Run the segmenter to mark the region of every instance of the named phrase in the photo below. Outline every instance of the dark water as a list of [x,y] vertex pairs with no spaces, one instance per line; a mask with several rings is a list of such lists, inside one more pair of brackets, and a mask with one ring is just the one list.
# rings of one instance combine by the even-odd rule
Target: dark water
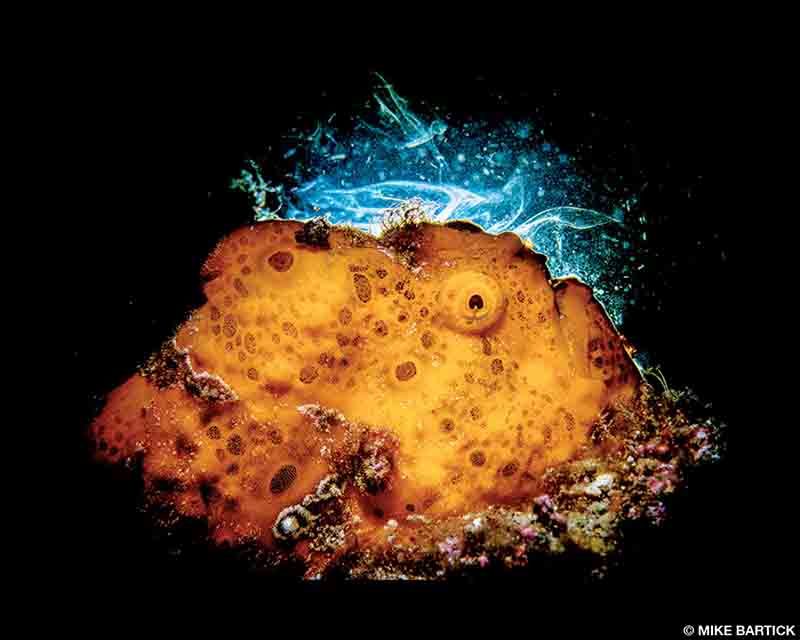
[[[782,562],[794,541],[771,543],[777,513],[755,483],[771,465],[750,443],[775,420],[756,399],[764,397],[767,372],[753,361],[753,350],[760,350],[763,306],[754,301],[762,275],[742,260],[743,215],[729,169],[732,157],[731,137],[742,133],[729,111],[742,87],[724,78],[662,78],[645,88],[634,78],[623,88],[541,87],[527,68],[462,69],[398,66],[381,69],[411,99],[492,118],[501,92],[509,116],[535,115],[546,122],[550,137],[574,157],[581,173],[602,183],[610,175],[615,189],[637,191],[638,207],[647,214],[649,265],[637,282],[636,304],[625,311],[625,335],[662,367],[673,386],[691,386],[731,427],[728,459],[692,478],[688,493],[676,503],[672,518],[663,529],[634,539],[621,568],[600,585],[581,586],[564,579],[541,584],[534,575],[484,591],[428,589],[450,612],[480,595],[485,611],[530,606],[526,594],[536,592],[543,602],[554,596],[612,605],[596,623],[599,630],[624,613],[668,625],[729,619],[734,610],[751,622],[755,612],[779,610],[789,593],[782,587]],[[272,592],[225,555],[191,547],[175,555],[171,540],[156,536],[136,509],[136,487],[86,462],[81,434],[104,394],[122,382],[201,300],[198,274],[205,257],[223,234],[253,219],[247,195],[228,189],[246,159],[265,157],[264,147],[296,122],[296,115],[345,111],[370,95],[369,65],[311,68],[281,64],[245,87],[236,80],[209,85],[193,146],[170,143],[168,122],[159,120],[157,103],[149,112],[164,144],[136,157],[133,175],[106,169],[107,179],[81,186],[87,197],[102,194],[108,206],[76,219],[69,227],[70,269],[69,363],[67,427],[72,437],[68,456],[75,461],[68,505],[70,569],[62,578],[79,574],[92,597],[145,592],[173,585],[209,585],[262,593]],[[413,608],[408,595],[375,587],[356,590],[362,601],[376,598]],[[207,202],[197,196],[197,181],[207,186]],[[341,588],[328,597],[350,593]]]

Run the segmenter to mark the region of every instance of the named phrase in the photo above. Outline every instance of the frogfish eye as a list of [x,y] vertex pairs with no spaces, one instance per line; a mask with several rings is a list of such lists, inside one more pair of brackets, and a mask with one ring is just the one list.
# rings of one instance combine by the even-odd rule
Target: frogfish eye
[[482,309],[484,305],[482,297],[478,294],[473,294],[469,300],[469,308],[474,310],[478,310]]
[[496,279],[476,271],[466,271],[454,274],[446,280],[439,299],[443,306],[445,321],[450,329],[463,333],[478,334],[487,331],[499,321],[505,310],[507,302],[502,289]]

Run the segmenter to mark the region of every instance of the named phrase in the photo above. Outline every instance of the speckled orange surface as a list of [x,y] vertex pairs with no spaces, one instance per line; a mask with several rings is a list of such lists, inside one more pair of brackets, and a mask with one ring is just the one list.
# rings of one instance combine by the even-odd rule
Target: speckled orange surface
[[[589,430],[610,403],[633,396],[641,381],[622,340],[587,287],[575,280],[551,281],[543,259],[512,234],[494,236],[465,225],[404,224],[376,238],[352,230],[278,220],[240,229],[224,240],[210,257],[204,270],[206,303],[189,317],[166,348],[112,394],[91,429],[101,459],[119,460],[140,452],[148,486],[186,515],[208,518],[214,540],[257,539],[270,548],[288,544],[307,559],[332,556],[349,547],[383,545],[386,522],[396,522],[395,536],[409,536],[415,517],[444,518],[500,504],[514,504],[537,495],[545,468],[569,460],[588,443]],[[325,501],[334,495],[340,512],[316,542],[308,533],[311,521],[324,519]]]

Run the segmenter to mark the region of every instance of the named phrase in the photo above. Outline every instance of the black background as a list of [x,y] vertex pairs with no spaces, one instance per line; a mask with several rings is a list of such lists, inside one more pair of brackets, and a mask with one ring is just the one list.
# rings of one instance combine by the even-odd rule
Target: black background
[[[312,67],[287,56],[263,66],[261,75],[209,81],[183,113],[158,90],[144,95],[117,89],[102,96],[84,116],[109,134],[91,162],[89,174],[73,189],[86,206],[64,226],[68,290],[60,292],[69,308],[67,401],[69,499],[65,501],[69,567],[59,578],[81,577],[81,597],[91,602],[116,602],[110,611],[129,611],[131,600],[153,601],[167,595],[169,615],[183,615],[175,602],[188,593],[194,606],[214,611],[217,597],[247,589],[250,598],[275,605],[284,594],[290,607],[312,599],[373,601],[408,615],[439,602],[448,619],[486,620],[496,611],[521,613],[534,623],[590,623],[592,630],[629,632],[634,622],[647,625],[648,636],[680,637],[683,624],[780,623],[791,617],[789,576],[796,557],[796,539],[786,519],[792,503],[763,487],[774,466],[775,430],[789,428],[775,398],[786,397],[761,356],[780,354],[781,327],[773,321],[779,284],[765,274],[758,232],[747,220],[764,215],[743,202],[741,164],[752,161],[741,142],[755,91],[737,76],[681,64],[654,72],[647,83],[636,70],[614,85],[543,81],[528,65],[488,64],[484,68],[411,62],[377,65],[316,60]],[[246,157],[255,156],[294,122],[295,114],[344,111],[370,94],[374,70],[382,72],[411,101],[422,99],[457,112],[490,114],[498,109],[492,91],[508,96],[510,114],[543,113],[552,140],[571,153],[582,149],[581,169],[600,176],[616,172],[634,188],[649,182],[641,197],[651,223],[648,232],[660,255],[644,273],[647,298],[625,319],[628,338],[652,352],[674,385],[690,385],[728,424],[729,453],[723,462],[692,477],[690,491],[674,505],[673,519],[627,552],[624,565],[603,583],[588,586],[540,583],[535,576],[491,586],[404,589],[382,586],[321,588],[277,586],[247,573],[229,558],[197,548],[171,554],[171,542],[156,538],[136,509],[136,486],[115,473],[89,463],[83,432],[108,391],[123,382],[201,300],[198,272],[206,256],[223,235],[251,219],[247,200],[226,188]],[[189,140],[175,139],[182,120],[191,128]],[[245,619],[256,610],[236,611]]]

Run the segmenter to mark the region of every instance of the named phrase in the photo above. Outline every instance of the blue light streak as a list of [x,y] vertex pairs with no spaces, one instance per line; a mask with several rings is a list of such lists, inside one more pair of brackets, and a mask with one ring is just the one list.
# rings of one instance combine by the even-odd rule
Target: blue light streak
[[548,258],[548,267],[553,277],[576,276],[593,287],[596,296],[617,326],[622,325],[625,307],[629,302],[636,272],[641,266],[637,228],[639,217],[627,215],[637,202],[629,198],[606,214],[581,205],[592,200],[588,181],[580,176],[572,158],[544,137],[544,130],[531,121],[499,120],[495,122],[436,113],[427,117],[413,112],[407,101],[379,74],[372,107],[366,114],[353,113],[343,118],[334,114],[308,132],[292,129],[284,139],[283,159],[291,164],[290,170],[281,172],[251,162],[231,185],[250,194],[257,220],[284,218],[303,220],[324,216],[333,224],[346,224],[378,234],[387,210],[413,198],[433,222],[468,219],[491,233],[515,232]]

